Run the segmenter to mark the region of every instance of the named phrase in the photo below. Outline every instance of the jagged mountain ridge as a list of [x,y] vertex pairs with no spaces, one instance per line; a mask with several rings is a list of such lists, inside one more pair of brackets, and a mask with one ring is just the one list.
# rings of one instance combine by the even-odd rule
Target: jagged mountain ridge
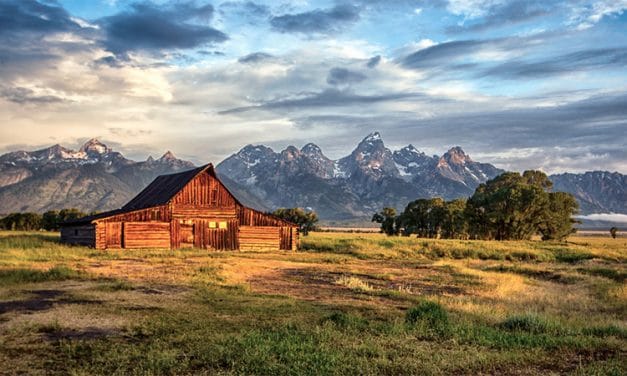
[[120,153],[114,151],[94,138],[84,144],[77,152],[58,145],[32,152],[22,151],[12,152],[0,156],[0,212],[33,211],[38,212],[69,207],[75,207],[84,211],[105,210],[119,208],[159,175],[189,169],[195,166],[190,162],[180,160],[168,151],[160,159],[149,158],[141,163],[127,159]]
[[270,148],[260,145],[248,145],[226,159],[217,166],[218,173],[227,176],[239,185],[248,189],[272,207],[291,206],[301,206],[310,207],[318,212],[321,217],[331,219],[345,219],[369,216],[374,211],[385,205],[401,208],[408,202],[418,197],[442,196],[448,199],[470,195],[479,184],[499,174],[503,171],[491,165],[474,162],[460,147],[454,147],[442,156],[428,156],[409,145],[397,151],[392,151],[386,147],[379,133],[373,132],[363,139],[348,156],[334,161],[324,155],[317,145],[310,143],[299,149],[291,145],[281,152],[275,152]]
[[[217,171],[225,184],[243,203],[261,210],[295,206],[308,207],[317,211],[321,218],[329,220],[345,220],[368,217],[383,206],[405,207],[406,203],[417,198],[439,196],[448,199],[470,196],[478,184],[496,176],[503,171],[489,164],[474,161],[459,147],[453,147],[441,156],[428,156],[410,144],[394,152],[386,147],[379,133],[374,132],[362,140],[350,154],[337,160],[329,159],[317,145],[309,142],[300,149],[291,146],[279,152],[262,145],[247,145],[217,165]],[[159,175],[181,171],[194,167],[193,163],[178,159],[168,151],[160,158],[137,162],[127,158],[93,138],[76,151],[57,145],[31,152],[23,151],[11,152],[0,156],[0,213],[20,211],[42,211],[71,207],[76,207],[84,211],[118,209]],[[573,193],[580,202],[583,214],[605,212],[627,213],[626,175],[595,171],[582,174],[558,174],[550,177],[555,183],[554,189]]]
[[590,171],[581,174],[567,173],[551,175],[550,178],[554,184],[553,190],[558,191],[563,191],[572,193],[578,200],[582,214],[597,213],[627,213],[627,176],[617,172],[597,171]]

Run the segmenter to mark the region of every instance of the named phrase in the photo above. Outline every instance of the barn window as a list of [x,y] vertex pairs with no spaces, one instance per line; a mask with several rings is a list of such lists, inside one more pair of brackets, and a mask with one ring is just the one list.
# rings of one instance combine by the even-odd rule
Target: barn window
[[216,205],[217,205],[218,197],[218,188],[216,187],[211,190],[211,204]]
[[226,229],[227,227],[227,222],[223,221],[219,222],[219,228],[222,229]]
[[208,225],[210,229],[211,228],[215,228],[217,227],[217,223],[214,221],[210,221]]
[[151,220],[159,220],[160,218],[159,211],[158,209],[156,210],[152,210],[151,213]]

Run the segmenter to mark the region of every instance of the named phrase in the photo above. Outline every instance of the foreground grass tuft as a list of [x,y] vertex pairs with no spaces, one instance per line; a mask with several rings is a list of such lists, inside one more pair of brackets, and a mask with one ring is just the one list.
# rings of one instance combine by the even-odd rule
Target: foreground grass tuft
[[510,331],[520,331],[532,333],[542,333],[546,332],[549,326],[546,322],[537,316],[531,315],[517,315],[508,318],[502,322],[499,326],[501,328]]
[[56,266],[47,270],[21,269],[10,269],[0,270],[0,283],[7,285],[12,284],[35,283],[50,281],[61,281],[71,279],[79,279],[83,277],[83,274],[77,271],[64,266]]

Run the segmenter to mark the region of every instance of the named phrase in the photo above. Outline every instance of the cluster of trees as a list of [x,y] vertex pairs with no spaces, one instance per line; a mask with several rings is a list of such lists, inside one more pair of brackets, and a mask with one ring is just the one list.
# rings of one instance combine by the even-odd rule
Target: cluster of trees
[[393,208],[385,208],[373,216],[372,221],[381,224],[381,230],[390,235],[402,234],[408,236],[415,233],[418,237],[436,238],[469,239],[515,240],[530,239],[533,235],[540,234],[543,240],[563,239],[576,231],[573,226],[577,222],[571,217],[578,212],[578,204],[573,195],[563,192],[551,192],[552,184],[545,173],[538,171],[525,171],[522,175],[514,172],[506,172],[480,185],[468,200],[460,199],[445,202],[442,198],[420,199],[410,202],[399,216]]
[[0,219],[0,229],[8,230],[29,231],[41,230],[54,231],[59,230],[59,224],[65,221],[80,218],[87,215],[77,209],[72,208],[70,209],[63,209],[59,211],[55,210],[48,211],[42,214],[34,213],[12,213]]
[[307,236],[309,232],[315,230],[318,219],[317,214],[313,211],[308,211],[301,208],[280,208],[275,210],[272,214],[275,216],[293,223],[297,224],[299,227],[299,231],[302,235]]

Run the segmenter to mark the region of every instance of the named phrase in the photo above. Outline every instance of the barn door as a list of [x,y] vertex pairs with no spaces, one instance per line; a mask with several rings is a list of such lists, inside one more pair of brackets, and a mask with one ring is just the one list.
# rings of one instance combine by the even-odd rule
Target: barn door
[[194,229],[195,225],[192,223],[180,223],[180,248],[190,248],[194,246]]
[[105,248],[122,248],[123,227],[121,222],[105,222]]
[[209,220],[200,222],[202,229],[202,236],[200,233],[197,241],[200,246],[208,249],[221,250],[231,250],[238,249],[238,238],[237,240],[238,227],[237,220]]

